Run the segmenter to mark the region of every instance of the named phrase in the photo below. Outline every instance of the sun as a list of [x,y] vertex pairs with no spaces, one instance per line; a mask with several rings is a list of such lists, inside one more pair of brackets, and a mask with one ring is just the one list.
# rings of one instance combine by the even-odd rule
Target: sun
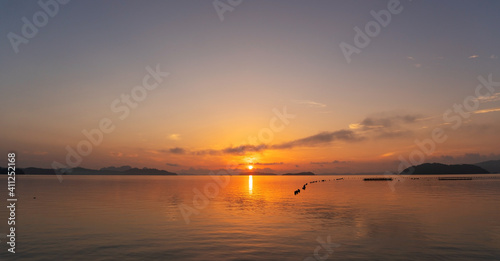
[[250,170],[254,169],[253,168],[253,165],[249,165],[248,168]]

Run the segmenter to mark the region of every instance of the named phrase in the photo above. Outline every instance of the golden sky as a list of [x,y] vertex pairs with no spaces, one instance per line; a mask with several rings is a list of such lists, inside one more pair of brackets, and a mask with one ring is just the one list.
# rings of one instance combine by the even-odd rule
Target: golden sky
[[[451,9],[440,3],[401,2],[402,13],[392,15],[390,23],[348,62],[340,46],[342,42],[355,44],[356,29],[375,19],[369,12],[387,9],[386,1],[360,2],[270,2],[259,1],[245,2],[220,20],[211,3],[153,1],[147,4],[129,1],[120,6],[98,2],[67,3],[53,19],[15,53],[7,37],[0,49],[1,88],[2,152],[17,151],[19,166],[52,167],[54,163],[91,168],[125,165],[163,169],[179,173],[207,174],[212,170],[254,167],[253,171],[282,173],[304,171],[324,173],[371,172],[396,171],[402,159],[417,162],[470,163],[499,158],[500,79],[498,22],[498,3],[481,6],[471,3],[458,3]],[[5,35],[9,32],[22,34],[22,17],[37,11],[39,7],[12,2],[3,4],[1,28]],[[96,134],[94,143],[84,131]],[[0,165],[6,166],[6,159],[1,159]],[[486,86],[477,92],[478,85]],[[444,141],[436,142],[435,135]]]

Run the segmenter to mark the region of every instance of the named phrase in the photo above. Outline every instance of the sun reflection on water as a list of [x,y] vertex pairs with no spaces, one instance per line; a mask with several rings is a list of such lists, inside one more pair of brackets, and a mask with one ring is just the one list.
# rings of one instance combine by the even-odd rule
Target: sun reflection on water
[[249,182],[248,180],[249,186],[248,184],[249,188],[249,193],[252,194],[253,186],[253,179],[252,175],[249,175]]

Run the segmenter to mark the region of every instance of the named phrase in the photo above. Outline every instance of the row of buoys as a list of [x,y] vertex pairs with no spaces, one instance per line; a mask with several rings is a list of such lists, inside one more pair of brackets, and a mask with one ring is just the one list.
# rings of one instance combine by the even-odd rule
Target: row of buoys
[[[365,178],[362,180],[367,181],[391,181],[394,179],[390,178]],[[399,179],[398,180],[399,182]]]
[[[315,181],[311,181],[307,183],[306,183],[302,186],[302,190],[305,190],[307,185],[310,184],[316,183],[319,182],[324,182],[328,180],[317,180]],[[301,189],[300,188],[294,191],[294,195],[295,195],[299,194]],[[338,180],[342,180],[345,178],[337,178],[339,179],[335,179]],[[327,181],[331,181],[330,179]]]
[[[401,181],[401,179],[422,180],[420,179],[427,180],[436,180],[434,179],[443,180],[458,180],[456,179],[465,180],[490,179],[499,179],[500,175],[496,176],[486,176],[462,177],[457,178],[453,177],[438,177],[434,176],[426,177],[409,177],[408,175],[404,176],[393,175],[395,176],[380,178],[368,178],[362,176],[360,177],[347,177],[348,180],[359,180],[357,179],[366,180],[375,180],[392,181],[394,177],[397,181]],[[307,185],[320,182],[331,181],[330,179],[328,180],[317,180],[306,183],[302,186],[302,190],[305,190]],[[294,195],[295,195],[299,194],[301,189],[300,188],[294,191]],[[340,178],[337,178],[333,180],[335,181],[344,180],[344,177]]]

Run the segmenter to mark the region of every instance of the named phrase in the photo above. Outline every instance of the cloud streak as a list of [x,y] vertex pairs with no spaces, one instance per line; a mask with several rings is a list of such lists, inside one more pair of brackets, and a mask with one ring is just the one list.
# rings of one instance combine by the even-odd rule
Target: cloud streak
[[172,140],[176,140],[174,141],[180,140],[180,134],[171,134],[170,136],[169,134],[169,139]]
[[328,132],[322,132],[318,134],[288,142],[283,143],[274,145],[271,146],[271,149],[290,149],[296,147],[312,147],[327,144],[337,140],[346,141],[358,141],[362,139],[362,138],[356,135],[354,131],[350,130],[338,130],[340,131]]
[[182,165],[171,163],[166,163],[167,166],[174,167],[179,167]]
[[476,98],[476,100],[482,103],[486,103],[500,101],[500,93],[495,93],[489,96],[481,96]]
[[310,164],[317,165],[335,164],[345,164],[349,162],[347,161],[343,161],[333,160],[335,161],[319,162],[310,162]]
[[500,111],[500,107],[496,108],[495,108],[480,110],[478,110],[473,113],[477,114],[481,114],[493,112],[496,112]]
[[189,151],[183,148],[178,147],[167,150],[161,150],[161,152],[168,152],[174,154],[188,154],[201,156],[206,155],[220,155],[224,154],[239,155],[243,155],[254,152],[261,152],[267,150],[276,150],[289,149],[297,147],[312,147],[325,145],[335,141],[346,141],[353,142],[362,140],[363,138],[358,136],[353,130],[340,130],[339,131],[329,132],[322,132],[318,134],[295,140],[273,145],[262,144],[258,145],[249,145],[249,144],[237,146],[232,146],[217,150],[212,149]]
[[416,122],[420,117],[417,115],[407,114],[409,115],[401,115],[385,117],[368,117],[366,118],[358,124],[356,124],[358,128],[365,130],[380,128],[388,128],[398,126],[401,124],[407,124]]
[[246,154],[246,152],[250,151],[255,152],[259,152],[264,150],[268,148],[268,146],[264,144],[259,144],[261,145],[243,145],[235,147],[228,147],[222,150],[222,153],[229,154]]
[[291,100],[294,102],[298,104],[305,105],[309,107],[318,108],[324,108],[328,105],[326,105],[322,103],[317,102],[309,100]]
[[175,154],[185,154],[186,152],[186,150],[182,148],[178,147],[173,148],[169,149],[169,152]]
[[395,138],[412,135],[411,131],[401,128],[401,125],[413,123],[420,120],[418,115],[409,115],[401,115],[385,117],[368,117],[359,123],[349,125],[350,129],[343,129],[335,131],[326,131],[313,135],[298,139],[276,144],[258,144],[260,145],[247,144],[236,146],[230,146],[225,148],[219,149],[189,150],[180,147],[172,148],[166,151],[164,150],[161,152],[169,152],[175,154],[188,154],[200,156],[209,155],[222,155],[226,154],[233,155],[244,155],[249,153],[262,152],[268,150],[282,150],[303,147],[315,147],[327,145],[337,141],[350,142],[358,142],[366,139],[366,136],[360,135],[360,131],[369,131],[373,133],[375,138]]
[[255,163],[241,163],[238,165],[248,165],[265,166],[282,165],[285,163],[281,162],[277,162],[263,163],[262,163],[259,162]]

